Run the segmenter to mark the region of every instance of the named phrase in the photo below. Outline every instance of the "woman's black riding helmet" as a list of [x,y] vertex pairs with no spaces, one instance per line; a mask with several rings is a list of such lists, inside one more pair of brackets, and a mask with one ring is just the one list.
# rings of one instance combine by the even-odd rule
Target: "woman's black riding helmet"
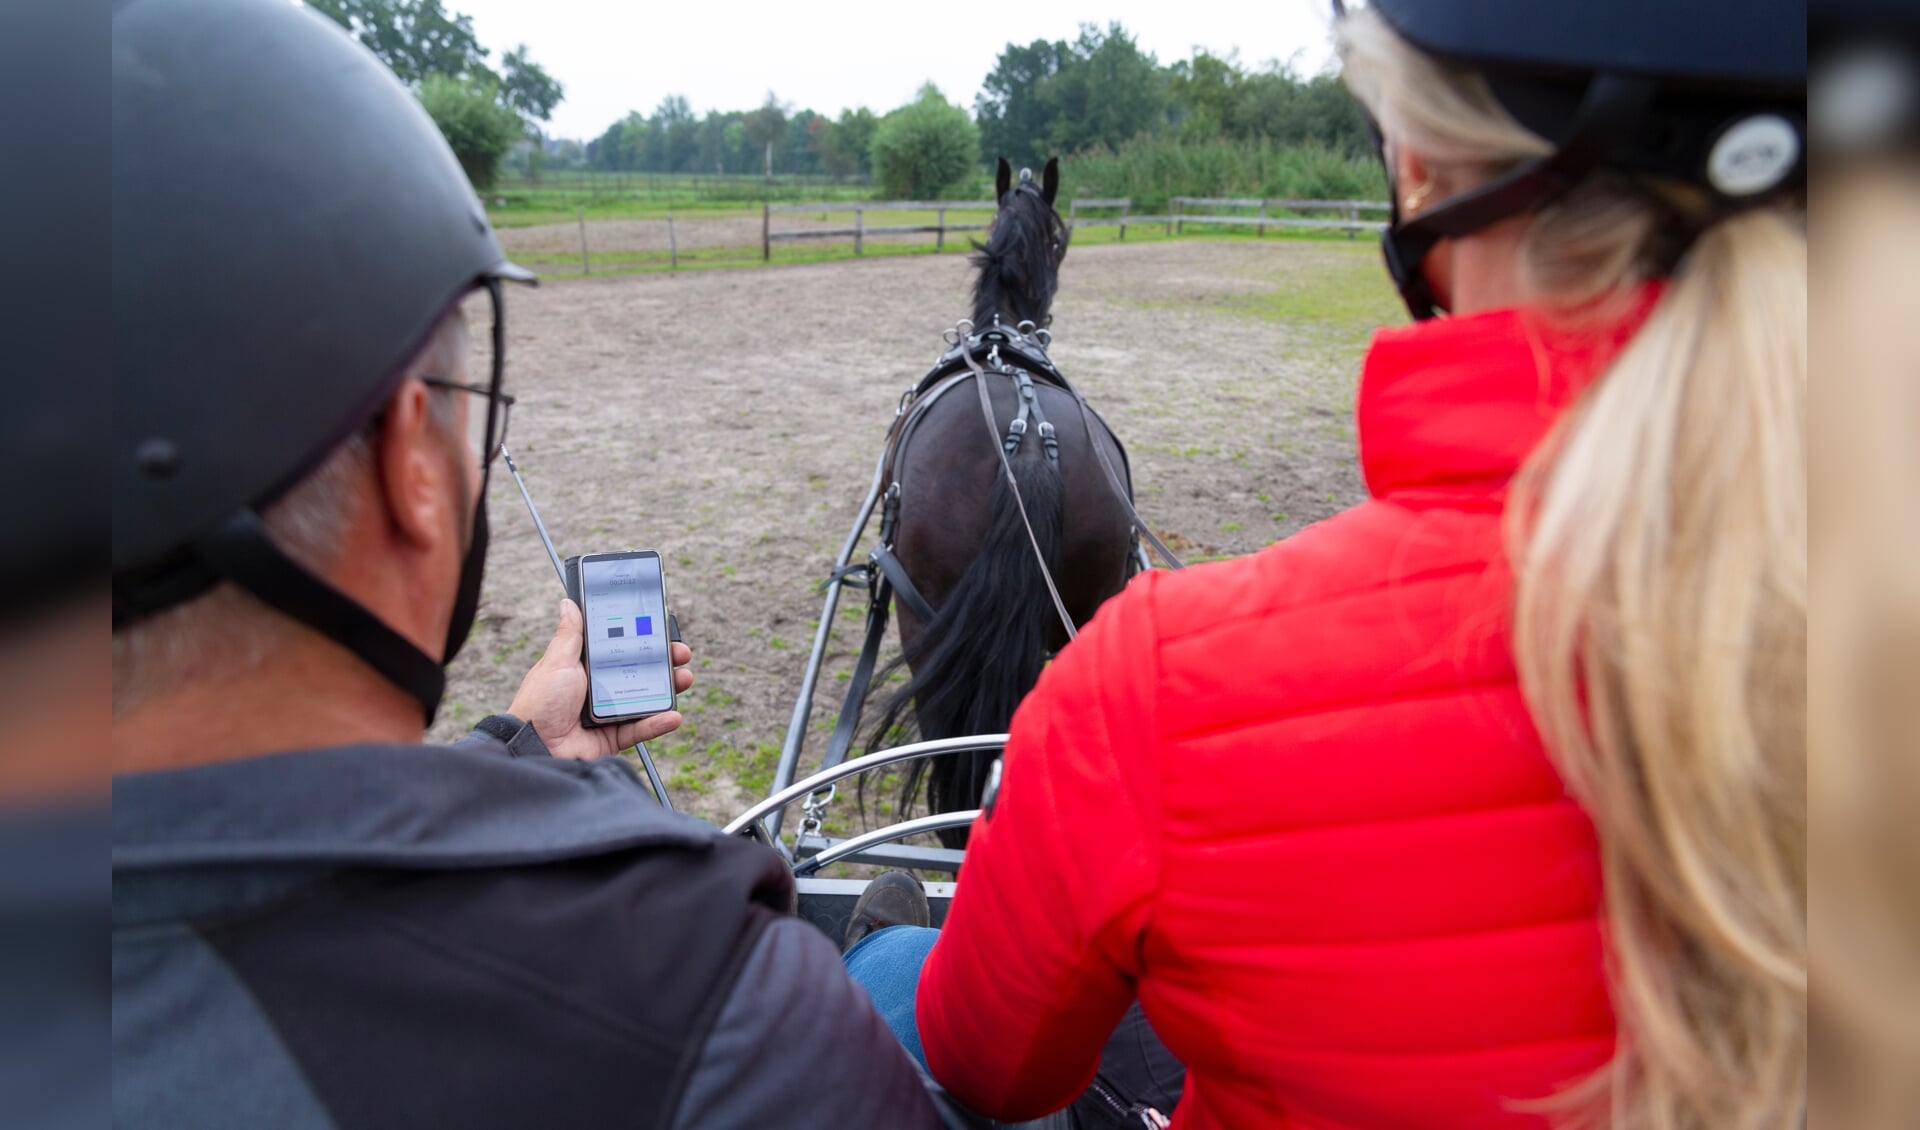
[[[476,287],[491,290],[495,315],[488,431],[496,426],[503,363],[500,280],[532,281],[532,274],[508,262],[463,171],[418,100],[382,63],[329,20],[288,0],[129,0],[113,13],[113,395],[112,450],[114,620],[116,629],[191,599],[225,579],[342,644],[420,701],[430,720],[444,688],[443,666],[287,556],[266,536],[258,515],[373,419],[439,320]],[[449,660],[471,625],[486,542],[484,489],[444,657]]]
[[[1482,186],[1436,204],[1412,219],[1401,218],[1397,193],[1390,193],[1394,213],[1382,240],[1387,265],[1414,319],[1427,319],[1442,311],[1420,267],[1440,239],[1468,235],[1507,217],[1543,206],[1596,170],[1607,169],[1687,183],[1704,191],[1709,205],[1687,219],[1693,232],[1734,211],[1804,191],[1806,176],[1807,11],[1803,0],[1618,0],[1608,3],[1562,3],[1537,0],[1371,0],[1368,6],[1409,43],[1428,54],[1484,74],[1495,98],[1521,125],[1556,144],[1553,154],[1527,162]],[[1345,4],[1333,0],[1337,17],[1345,14]]]

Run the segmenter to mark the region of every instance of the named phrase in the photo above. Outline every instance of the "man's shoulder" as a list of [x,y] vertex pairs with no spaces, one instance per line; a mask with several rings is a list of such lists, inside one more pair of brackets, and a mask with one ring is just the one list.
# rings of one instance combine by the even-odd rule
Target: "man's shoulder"
[[116,876],[184,866],[273,862],[292,865],[442,869],[539,863],[648,846],[700,847],[719,838],[718,830],[701,821],[666,811],[653,800],[630,767],[617,758],[582,761],[510,756],[499,742],[471,741],[452,746],[352,745],[282,753],[174,771],[119,776],[113,781],[113,862]]
[[[172,978],[181,946],[208,955],[235,999],[285,1046],[258,1053],[290,1060],[342,1126],[402,1122],[480,1126],[632,1121],[634,1110],[671,1112],[750,956],[791,904],[791,874],[773,851],[661,809],[644,791],[619,785],[630,772],[612,763],[517,762],[494,751],[442,747],[360,748],[274,757],[269,788],[253,772],[124,784],[159,826],[142,831],[116,824],[117,991],[129,1004],[205,994]],[[164,1041],[129,1041],[128,1072],[165,1071]],[[315,780],[320,769],[336,775],[366,772],[316,788],[303,806],[285,781]],[[182,793],[224,810],[225,818],[191,819]],[[248,1098],[226,1088],[209,1102]],[[413,794],[411,806],[385,793]]]

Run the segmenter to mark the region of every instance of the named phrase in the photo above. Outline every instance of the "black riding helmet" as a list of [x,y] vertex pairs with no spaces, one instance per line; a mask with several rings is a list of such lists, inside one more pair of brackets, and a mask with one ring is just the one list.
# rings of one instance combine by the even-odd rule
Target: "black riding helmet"
[[[113,14],[113,403],[112,450],[114,620],[116,628],[189,600],[225,579],[344,645],[422,702],[430,721],[444,686],[443,668],[369,613],[294,563],[267,538],[257,515],[370,422],[441,317],[476,287],[488,287],[494,300],[494,344],[488,422],[496,428],[503,360],[500,280],[532,281],[532,274],[508,262],[463,171],[419,102],[381,62],[325,17],[289,0],[129,0]],[[485,543],[484,491],[446,654],[449,659],[471,624]]]
[[1371,0],[1370,5],[1401,37],[1428,54],[1485,75],[1495,99],[1523,126],[1556,144],[1556,151],[1403,222],[1395,192],[1392,220],[1382,240],[1389,270],[1415,319],[1430,318],[1440,311],[1420,265],[1439,239],[1468,235],[1509,216],[1543,206],[1595,170],[1608,169],[1683,182],[1703,190],[1710,202],[1704,211],[1686,216],[1677,251],[1706,225],[1732,212],[1805,190],[1807,13],[1804,0],[1750,0],[1735,6],[1716,0],[1629,0],[1600,4],[1544,3],[1539,0]]

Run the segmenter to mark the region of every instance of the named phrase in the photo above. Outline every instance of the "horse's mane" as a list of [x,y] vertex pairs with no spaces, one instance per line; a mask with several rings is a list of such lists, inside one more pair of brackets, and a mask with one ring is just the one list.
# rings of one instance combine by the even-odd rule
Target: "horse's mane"
[[1023,181],[1007,193],[984,245],[975,240],[971,263],[979,270],[974,289],[973,321],[976,326],[990,325],[995,315],[1010,310],[1016,323],[1025,319],[1044,325],[1057,289],[1059,264],[1066,251],[1068,236],[1067,227],[1033,182]]

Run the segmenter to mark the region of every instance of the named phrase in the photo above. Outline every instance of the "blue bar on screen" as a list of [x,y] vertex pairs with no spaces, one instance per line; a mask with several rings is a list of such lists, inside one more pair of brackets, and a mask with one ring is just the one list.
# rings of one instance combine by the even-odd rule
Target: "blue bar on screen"
[[641,616],[635,618],[635,626],[636,635],[641,636],[651,636],[651,616]]

